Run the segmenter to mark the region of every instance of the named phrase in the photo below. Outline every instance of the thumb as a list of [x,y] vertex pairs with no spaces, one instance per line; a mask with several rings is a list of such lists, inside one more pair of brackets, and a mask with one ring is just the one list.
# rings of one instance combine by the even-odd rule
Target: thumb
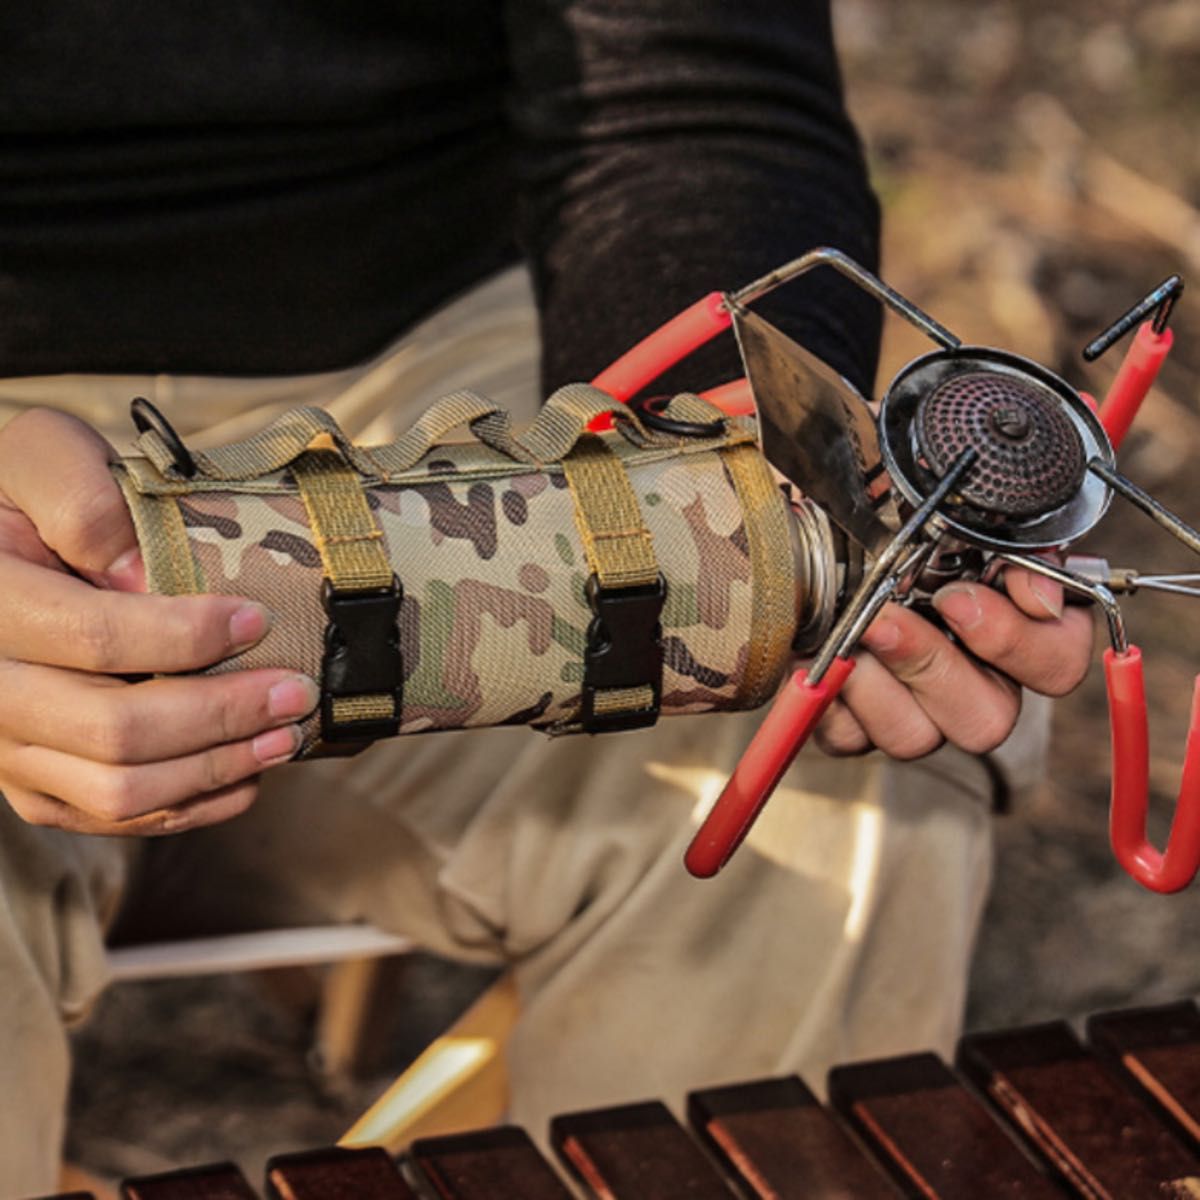
[[46,408],[25,410],[0,429],[0,504],[21,512],[33,526],[42,542],[67,565],[98,586],[130,591],[145,590],[144,572],[134,527],[125,500],[108,467],[118,456],[112,446],[92,428],[75,418]]

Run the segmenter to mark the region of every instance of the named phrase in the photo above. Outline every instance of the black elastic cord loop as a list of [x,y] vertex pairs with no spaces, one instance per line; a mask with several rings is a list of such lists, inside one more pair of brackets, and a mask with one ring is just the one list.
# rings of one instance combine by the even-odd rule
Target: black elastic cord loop
[[196,463],[180,437],[159,409],[144,397],[136,397],[131,402],[130,409],[132,421],[139,433],[156,432],[171,454],[175,470],[185,478],[193,478],[197,472]]
[[684,421],[662,416],[662,410],[670,403],[670,396],[659,395],[631,400],[628,407],[635,412],[645,426],[659,432],[674,436],[700,438],[712,438],[720,436],[724,432],[725,424],[723,417],[709,422]]

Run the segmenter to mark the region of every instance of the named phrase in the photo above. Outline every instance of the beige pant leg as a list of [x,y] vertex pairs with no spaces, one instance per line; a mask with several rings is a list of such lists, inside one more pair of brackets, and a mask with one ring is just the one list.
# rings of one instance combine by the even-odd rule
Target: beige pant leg
[[57,1186],[69,1072],[69,1048],[64,1025],[82,1017],[107,979],[102,932],[118,902],[132,845],[116,839],[85,838],[24,824],[0,798],[0,1052],[0,1200],[50,1193]]
[[741,851],[715,881],[693,881],[681,866],[684,848],[757,720],[757,715],[665,719],[656,729],[608,737],[548,739],[520,728],[409,737],[382,743],[355,759],[302,764],[274,772],[258,806],[230,823],[152,844],[147,857],[155,906],[171,911],[189,904],[208,930],[303,921],[370,919],[453,958],[512,966],[519,984],[523,1012],[510,1050],[514,1118],[540,1137],[555,1112],[652,1096],[678,1105],[689,1087],[797,1070],[819,1091],[830,1064],[928,1047],[949,1054],[961,1022],[967,966],[989,879],[991,782],[980,763],[952,750],[901,768],[875,758],[835,761],[803,754]]
[[529,748],[512,761],[441,874],[440,882],[463,940],[496,931],[515,966],[525,1011],[510,1052],[514,1118],[543,1138],[549,1117],[564,1110],[656,1096],[678,1107],[688,1087],[797,1070],[820,1092],[828,1065],[852,1058],[930,1047],[948,1052],[960,1027],[967,965],[989,878],[989,781],[980,765],[952,751],[917,766],[886,770],[878,760],[832,762],[806,753],[793,768],[748,842],[717,880],[693,881],[681,868],[683,850],[755,722],[754,716],[667,720],[655,731]]

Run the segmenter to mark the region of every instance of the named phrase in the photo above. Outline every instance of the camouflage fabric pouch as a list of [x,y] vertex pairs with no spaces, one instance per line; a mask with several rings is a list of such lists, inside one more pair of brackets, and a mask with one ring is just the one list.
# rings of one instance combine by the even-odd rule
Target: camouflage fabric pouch
[[[265,640],[211,670],[290,666],[321,682],[323,703],[306,724],[301,756],[353,752],[381,735],[521,723],[554,732],[599,732],[651,724],[658,714],[756,707],[772,695],[786,666],[796,625],[798,587],[789,510],[756,446],[751,421],[729,419],[695,396],[676,396],[656,420],[617,406],[614,430],[589,434],[588,423],[615,408],[608,395],[581,384],[555,392],[531,425],[515,430],[505,411],[472,392],[455,393],[434,404],[401,438],[386,446],[356,447],[323,409],[295,409],[247,441],[202,453],[188,451],[152,407],[140,401],[141,454],[113,465],[135,523],[152,591],[169,594],[226,592],[261,600],[277,618]],[[447,435],[464,424],[473,437],[449,442]]]

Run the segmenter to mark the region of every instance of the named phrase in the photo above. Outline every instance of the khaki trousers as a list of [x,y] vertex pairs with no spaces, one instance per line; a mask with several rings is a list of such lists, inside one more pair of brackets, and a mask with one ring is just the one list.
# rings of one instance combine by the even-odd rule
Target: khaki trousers
[[[950,1049],[960,1022],[968,960],[988,881],[990,776],[981,763],[950,749],[902,768],[871,757],[838,761],[802,754],[746,846],[716,881],[694,882],[681,867],[682,850],[759,719],[759,714],[667,718],[656,729],[607,737],[551,739],[511,728],[392,739],[353,759],[308,763],[269,771],[256,807],[222,826],[149,842],[78,836],[26,825],[0,804],[0,1198],[54,1190],[70,1061],[64,1026],[83,1017],[106,981],[104,932],[119,904],[174,916],[192,932],[363,919],[411,936],[437,953],[514,969],[524,1012],[511,1045],[512,1117],[540,1137],[553,1112],[655,1096],[677,1106],[687,1088],[794,1069],[818,1089],[833,1062],[918,1048]],[[353,370],[297,378],[63,377],[0,381],[0,421],[31,404],[48,404],[83,416],[126,450],[132,436],[126,413],[131,396],[147,394],[194,445],[238,439],[296,403],[322,403],[360,440],[388,440],[445,390],[471,385],[528,418],[536,401],[536,319],[525,275],[505,273],[436,314],[373,361]],[[1019,785],[1037,770],[1042,726],[1035,719],[1012,747]]]

